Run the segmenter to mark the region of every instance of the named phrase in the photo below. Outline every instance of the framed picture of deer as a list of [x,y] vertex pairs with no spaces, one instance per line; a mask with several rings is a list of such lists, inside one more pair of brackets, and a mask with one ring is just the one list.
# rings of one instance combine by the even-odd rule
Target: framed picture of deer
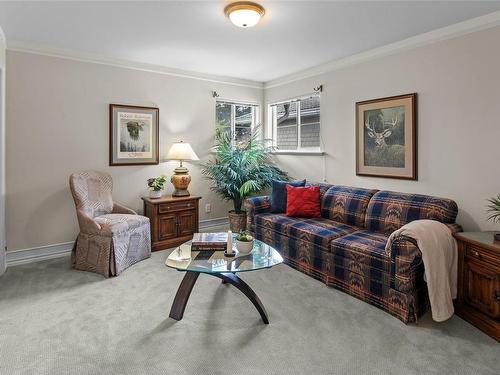
[[109,166],[141,165],[159,164],[159,108],[114,104],[110,104],[109,109],[110,135]]
[[364,101],[356,103],[356,175],[371,176],[402,179],[417,180],[417,93]]

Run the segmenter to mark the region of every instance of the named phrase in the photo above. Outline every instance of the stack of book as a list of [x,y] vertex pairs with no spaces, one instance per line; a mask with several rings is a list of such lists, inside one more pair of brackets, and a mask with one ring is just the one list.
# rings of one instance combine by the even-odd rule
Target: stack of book
[[213,251],[224,251],[227,246],[228,236],[227,232],[222,232],[218,233],[195,233],[193,236],[191,249],[194,251],[208,250]]

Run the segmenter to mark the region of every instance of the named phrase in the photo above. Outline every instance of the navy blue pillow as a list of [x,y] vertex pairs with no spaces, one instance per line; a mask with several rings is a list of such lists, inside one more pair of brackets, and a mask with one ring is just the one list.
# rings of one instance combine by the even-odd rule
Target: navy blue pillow
[[284,181],[272,180],[272,190],[270,202],[271,204],[271,212],[276,213],[282,213],[286,212],[287,200],[287,196],[286,185],[290,185],[294,187],[304,187],[306,183],[305,178],[304,180],[292,181]]

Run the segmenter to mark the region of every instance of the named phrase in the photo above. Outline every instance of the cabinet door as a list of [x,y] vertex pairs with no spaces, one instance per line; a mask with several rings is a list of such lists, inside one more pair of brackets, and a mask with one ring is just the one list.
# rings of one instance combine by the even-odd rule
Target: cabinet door
[[190,211],[185,211],[178,213],[179,236],[184,236],[191,235],[195,232],[196,228],[196,220],[197,216],[196,214],[196,210],[188,210]]
[[160,215],[158,219],[158,234],[159,240],[166,240],[171,239],[177,237],[177,214],[167,214],[165,215]]
[[495,319],[500,318],[500,274],[499,270],[478,262],[470,261],[471,260],[465,262],[464,269],[464,297],[467,302],[474,307]]

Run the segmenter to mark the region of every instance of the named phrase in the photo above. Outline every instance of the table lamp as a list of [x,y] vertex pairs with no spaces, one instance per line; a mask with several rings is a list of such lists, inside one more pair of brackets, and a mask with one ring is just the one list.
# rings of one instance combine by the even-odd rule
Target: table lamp
[[167,160],[180,160],[180,166],[174,169],[174,174],[171,178],[171,181],[175,189],[171,196],[178,196],[176,197],[185,196],[191,195],[187,189],[191,180],[191,177],[187,168],[182,166],[183,161],[192,160],[200,160],[196,154],[193,150],[189,143],[182,142],[177,142],[172,145],[169,150],[166,157]]

